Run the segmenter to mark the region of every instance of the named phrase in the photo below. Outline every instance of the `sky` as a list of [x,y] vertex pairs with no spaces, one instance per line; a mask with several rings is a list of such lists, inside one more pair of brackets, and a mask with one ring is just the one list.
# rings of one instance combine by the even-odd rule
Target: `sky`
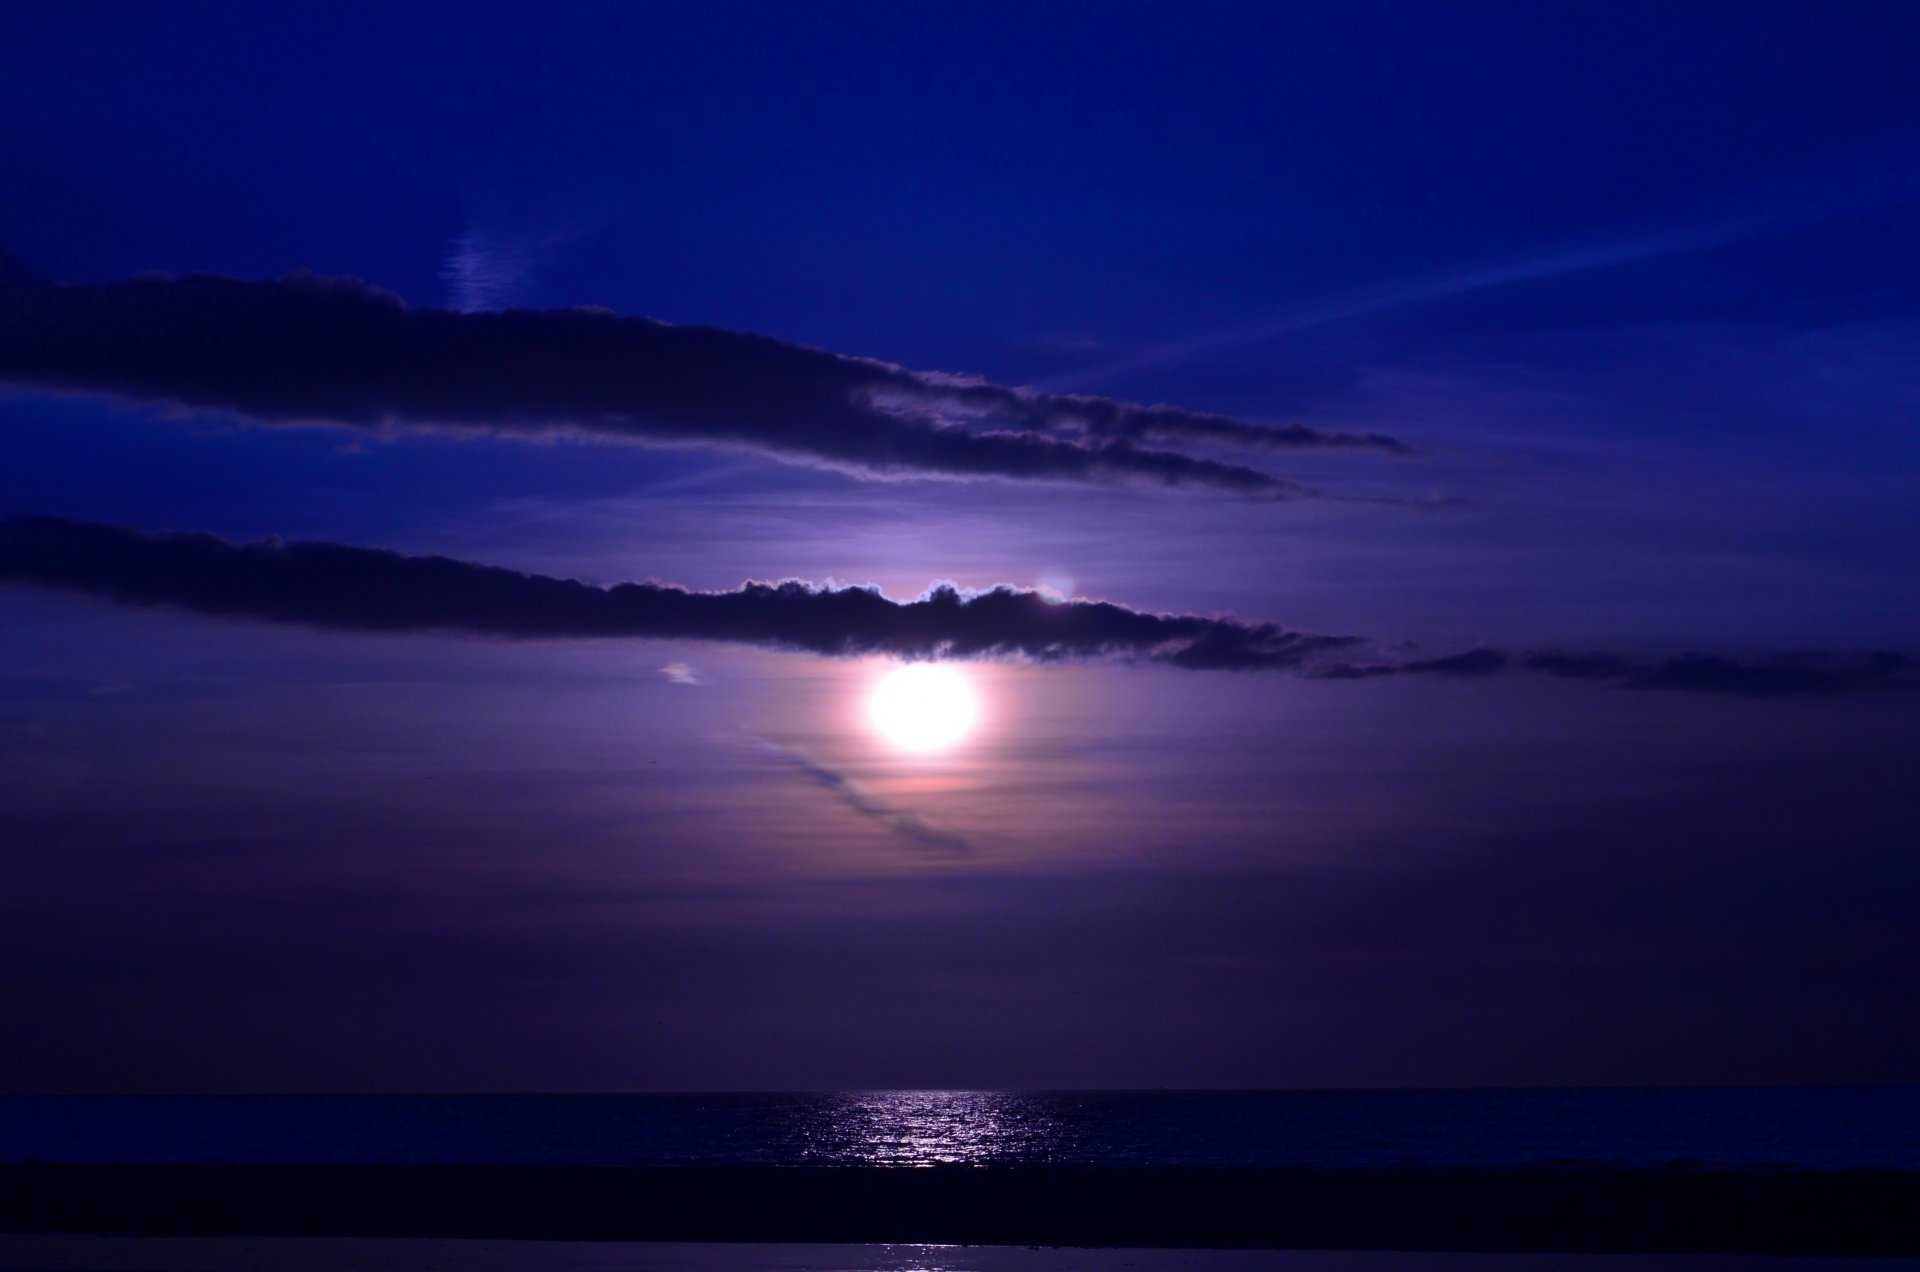
[[[1920,486],[1920,12],[1907,5],[1595,4],[75,4],[0,8],[0,870],[0,1090],[33,1091],[567,1091],[914,1087],[1407,1086],[1919,1081],[1920,873]],[[954,746],[917,752],[874,729],[869,696],[894,667],[932,660],[964,676],[980,715]]]

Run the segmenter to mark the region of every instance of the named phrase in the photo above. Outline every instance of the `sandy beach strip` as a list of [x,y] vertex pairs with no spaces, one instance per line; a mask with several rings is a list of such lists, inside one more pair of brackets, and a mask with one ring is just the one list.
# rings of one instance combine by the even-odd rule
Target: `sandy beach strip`
[[1548,1168],[1510,1169],[1189,1169],[1020,1166],[983,1168],[88,1165],[48,1163],[0,1165],[0,1231],[167,1236],[328,1236],[675,1242],[924,1243],[1007,1246],[1837,1255],[1920,1255],[1920,1172],[1866,1171]]

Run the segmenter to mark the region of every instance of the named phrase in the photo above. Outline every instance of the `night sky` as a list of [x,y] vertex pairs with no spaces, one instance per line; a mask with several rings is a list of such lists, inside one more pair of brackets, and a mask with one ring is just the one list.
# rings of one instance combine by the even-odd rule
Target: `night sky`
[[[14,4],[0,12],[0,1088],[21,1091],[399,1091],[1858,1082],[1920,1080],[1920,78],[1920,8],[1905,4]],[[971,684],[980,717],[953,746],[915,751],[873,727],[868,696],[892,668],[938,660]]]

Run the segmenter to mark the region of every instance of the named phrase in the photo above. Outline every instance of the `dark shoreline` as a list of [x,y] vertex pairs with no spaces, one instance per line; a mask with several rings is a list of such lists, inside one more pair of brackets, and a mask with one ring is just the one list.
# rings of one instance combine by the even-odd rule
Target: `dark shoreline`
[[1920,1255],[1920,1172],[1597,1168],[1415,1169],[992,1167],[878,1168],[848,1167],[278,1166],[29,1163],[0,1165],[0,1231],[153,1236],[358,1236],[693,1241],[1575,1252]]

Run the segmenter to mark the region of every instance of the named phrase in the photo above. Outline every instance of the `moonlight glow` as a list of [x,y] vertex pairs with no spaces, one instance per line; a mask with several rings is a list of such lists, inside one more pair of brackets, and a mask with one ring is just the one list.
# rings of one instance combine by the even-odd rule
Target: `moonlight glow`
[[890,741],[906,751],[923,752],[942,750],[961,740],[974,724],[978,713],[977,699],[965,676],[951,665],[936,663],[911,663],[892,669],[879,681],[869,701],[869,716],[875,728]]

